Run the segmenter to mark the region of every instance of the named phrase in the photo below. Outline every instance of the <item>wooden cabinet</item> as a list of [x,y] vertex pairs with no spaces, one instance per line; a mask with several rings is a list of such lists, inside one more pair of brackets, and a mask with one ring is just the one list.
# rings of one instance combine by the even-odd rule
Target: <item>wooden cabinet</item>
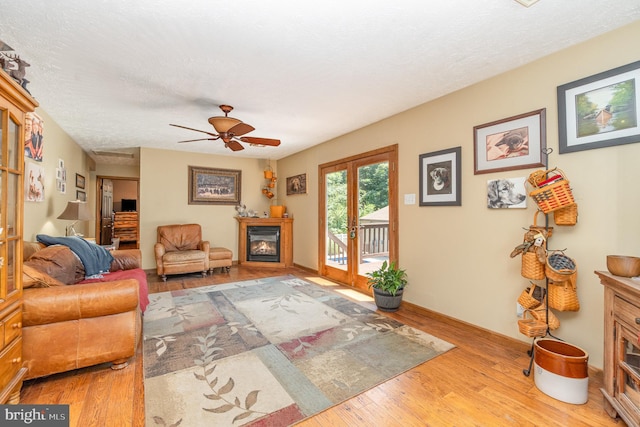
[[113,237],[118,239],[122,242],[129,242],[134,241],[137,245],[138,239],[138,212],[115,212],[114,219],[114,232]]
[[0,71],[0,140],[1,144],[0,157],[0,404],[9,403],[19,403],[21,386],[27,370],[22,364],[22,243],[24,184],[25,125],[28,112],[33,112],[38,104],[12,79],[4,71]]
[[605,408],[611,417],[619,416],[630,426],[640,426],[640,281],[613,275],[607,272],[595,271],[605,288],[604,301],[605,306],[604,331],[604,386],[602,392],[605,398]]

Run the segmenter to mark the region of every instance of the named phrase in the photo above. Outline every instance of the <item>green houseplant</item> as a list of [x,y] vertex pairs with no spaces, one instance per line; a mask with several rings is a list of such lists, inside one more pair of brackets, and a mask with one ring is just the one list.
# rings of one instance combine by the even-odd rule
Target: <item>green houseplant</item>
[[407,275],[405,270],[397,268],[396,262],[389,263],[385,260],[380,268],[371,272],[366,273],[368,280],[369,288],[373,288],[374,300],[379,309],[385,311],[397,311],[401,302],[404,289],[407,284]]

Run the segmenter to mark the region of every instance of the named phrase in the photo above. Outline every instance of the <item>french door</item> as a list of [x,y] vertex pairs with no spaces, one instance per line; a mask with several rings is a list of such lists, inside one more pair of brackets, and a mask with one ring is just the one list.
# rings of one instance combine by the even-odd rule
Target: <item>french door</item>
[[385,261],[396,261],[398,243],[397,232],[397,144],[352,157],[325,164],[319,166],[320,221],[319,234],[319,270],[322,275],[353,287],[367,289],[366,273],[376,269]]

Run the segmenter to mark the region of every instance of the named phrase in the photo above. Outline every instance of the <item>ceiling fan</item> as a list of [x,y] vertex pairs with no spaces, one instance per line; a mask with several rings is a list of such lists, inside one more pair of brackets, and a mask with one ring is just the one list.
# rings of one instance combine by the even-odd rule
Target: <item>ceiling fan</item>
[[208,140],[216,140],[220,139],[225,143],[225,147],[227,147],[234,151],[238,151],[245,148],[239,142],[248,143],[255,146],[279,146],[281,141],[276,139],[242,136],[256,129],[254,127],[228,115],[234,108],[228,105],[219,105],[220,109],[224,112],[224,116],[217,116],[211,117],[207,120],[213,127],[218,134],[175,124],[169,124],[173,126],[204,133],[211,136],[210,138],[204,138],[182,141],[178,141],[181,143]]

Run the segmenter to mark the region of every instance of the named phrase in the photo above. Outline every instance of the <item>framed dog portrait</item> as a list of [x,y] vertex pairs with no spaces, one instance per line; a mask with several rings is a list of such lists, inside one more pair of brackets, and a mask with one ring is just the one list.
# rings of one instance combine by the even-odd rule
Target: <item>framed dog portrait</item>
[[547,162],[546,143],[546,109],[541,109],[474,127],[474,174],[480,174],[503,171],[541,167],[546,167]]
[[423,154],[419,156],[420,194],[419,206],[461,206],[461,147],[454,148]]
[[209,204],[232,205],[239,205],[241,198],[241,170],[218,169],[201,167],[189,166],[189,204]]
[[517,178],[499,179],[489,180],[487,184],[487,205],[489,209],[520,208],[527,208],[527,194],[525,186],[525,177],[519,177]]
[[286,190],[287,188],[286,195],[307,194],[307,173],[301,174],[286,178]]
[[632,63],[557,87],[559,139],[559,154],[640,142],[640,61]]

